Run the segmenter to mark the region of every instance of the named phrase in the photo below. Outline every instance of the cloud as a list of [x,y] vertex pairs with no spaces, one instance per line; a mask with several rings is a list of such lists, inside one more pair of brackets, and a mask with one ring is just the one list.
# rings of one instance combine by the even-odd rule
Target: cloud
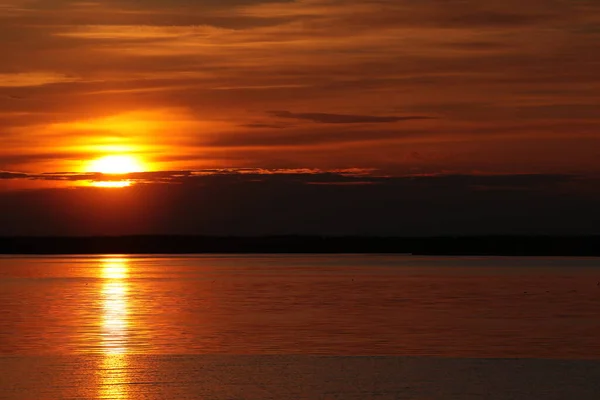
[[473,28],[483,28],[514,27],[530,26],[544,21],[548,21],[549,18],[554,16],[554,14],[541,13],[528,15],[526,14],[486,11],[482,11],[474,13],[466,13],[450,16],[446,20],[447,26],[455,26]]
[[244,124],[240,125],[240,126],[248,128],[255,128],[262,129],[260,128],[273,129],[282,129],[286,127],[282,125],[273,124],[261,123],[247,123],[249,124]]
[[293,181],[307,177],[313,178],[320,181],[324,177],[337,177],[344,180],[368,175],[373,170],[360,168],[340,169],[329,171],[324,171],[317,169],[302,168],[298,169],[234,168],[225,168],[223,169],[209,169],[141,172],[113,175],[107,175],[99,173],[60,172],[46,173],[29,173],[5,171],[0,171],[0,179],[22,179],[48,181],[69,181],[73,182],[92,181],[114,181],[129,180],[135,183],[145,183],[149,184],[160,183],[176,183],[201,181],[213,177],[231,177],[238,181],[243,180],[251,181],[258,177],[264,177],[272,179],[276,176],[284,176]]
[[19,73],[0,73],[0,87],[9,87],[14,88],[23,87],[40,86],[61,83],[67,83],[76,82],[80,80],[79,78],[58,73],[44,72],[23,72]]
[[39,174],[5,171],[0,171],[0,179],[19,179],[56,181],[57,180],[76,182],[81,181],[95,181],[128,180],[142,184],[171,183],[201,184],[208,180],[216,180],[241,183],[276,181],[299,184],[322,183],[364,183],[403,186],[409,181],[411,186],[417,184],[448,185],[457,188],[489,188],[510,190],[516,188],[534,190],[564,183],[580,180],[582,176],[566,174],[422,174],[403,176],[387,176],[374,169],[362,168],[333,169],[327,170],[304,168],[224,168],[220,169],[208,169],[140,172],[126,174],[108,175],[97,173],[60,172]]
[[[336,168],[357,165],[391,170],[526,171],[532,172],[599,171],[597,141],[590,138],[597,132],[598,64],[597,40],[600,11],[597,0],[559,1],[393,0],[211,1],[173,0],[75,2],[63,0],[7,1],[10,17],[0,10],[0,53],[11,56],[3,57],[0,79],[0,133],[0,168],[33,171],[77,169],[76,163],[97,155],[97,145],[125,144],[144,149],[144,156],[161,161],[171,159],[166,169],[232,166]],[[157,115],[150,126],[136,123],[108,128],[102,118],[139,111]],[[168,107],[188,112],[180,124],[157,111]],[[426,156],[418,161],[404,156],[414,151]],[[64,152],[62,159],[42,154]],[[414,118],[436,118],[440,119],[420,122]],[[86,118],[91,124],[77,124]]]
[[[142,183],[130,188],[114,190],[87,187],[0,192],[0,234],[74,235],[165,234],[265,235],[272,234],[325,234],[412,235],[515,233],[543,234],[576,232],[580,234],[598,232],[600,213],[597,206],[599,197],[597,181],[573,175],[554,174],[506,175],[466,175],[380,176],[378,171],[357,171],[226,169],[222,170],[170,171],[139,174],[136,178],[156,181],[160,183]],[[83,179],[65,174],[51,174],[33,177],[37,179]],[[594,192],[583,195],[572,187],[590,187]]]
[[89,39],[134,40],[154,40],[193,37],[208,37],[215,32],[219,32],[219,28],[208,26],[164,26],[142,25],[91,25],[76,27],[70,31],[55,34],[59,36],[84,39]]
[[372,123],[390,123],[404,121],[433,119],[432,117],[424,116],[381,116],[359,115],[334,114],[320,113],[294,113],[287,111],[271,111],[270,114],[279,118],[284,118],[302,120],[307,120],[313,122],[329,124],[349,124]]
[[0,171],[0,180],[19,179],[25,179],[29,178],[29,175],[25,173],[12,172],[4,171]]

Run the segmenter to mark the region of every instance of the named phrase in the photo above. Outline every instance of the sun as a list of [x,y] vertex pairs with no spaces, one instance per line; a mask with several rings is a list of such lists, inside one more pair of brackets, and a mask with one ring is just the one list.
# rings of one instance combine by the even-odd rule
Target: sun
[[108,174],[125,174],[137,172],[143,172],[145,168],[141,162],[133,156],[127,155],[109,155],[91,161],[86,171],[90,172]]
[[[134,182],[125,175],[127,174],[147,171],[144,163],[134,156],[123,154],[109,155],[90,161],[85,169],[87,173],[102,174],[106,177],[100,180],[93,180],[88,182],[85,186],[90,186],[102,188],[123,188],[131,186]],[[123,177],[115,177],[115,175],[123,175]]]

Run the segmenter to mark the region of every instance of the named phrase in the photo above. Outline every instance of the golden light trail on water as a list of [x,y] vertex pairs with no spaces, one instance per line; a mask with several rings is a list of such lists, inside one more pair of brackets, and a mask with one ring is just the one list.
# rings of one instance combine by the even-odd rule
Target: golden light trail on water
[[128,275],[128,259],[119,257],[107,257],[101,261],[102,295],[102,339],[101,346],[103,358],[99,373],[100,380],[99,385],[99,399],[129,399],[128,391],[126,386],[128,378],[128,361],[127,357],[128,343],[128,327],[129,323],[128,310],[128,294],[129,290]]

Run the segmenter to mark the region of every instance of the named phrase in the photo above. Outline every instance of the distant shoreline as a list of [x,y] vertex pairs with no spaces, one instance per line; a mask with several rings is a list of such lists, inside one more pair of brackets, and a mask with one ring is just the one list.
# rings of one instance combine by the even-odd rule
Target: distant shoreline
[[28,255],[143,254],[265,254],[269,253],[276,254],[393,254],[479,256],[557,256],[600,257],[600,236],[472,236],[450,237],[383,237],[361,236],[283,236],[249,237],[150,235],[131,236],[57,237],[0,237],[0,254],[11,255]]

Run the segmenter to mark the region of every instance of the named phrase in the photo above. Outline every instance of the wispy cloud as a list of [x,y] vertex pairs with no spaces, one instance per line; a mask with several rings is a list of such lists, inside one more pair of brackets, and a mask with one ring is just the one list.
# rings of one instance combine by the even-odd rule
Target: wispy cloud
[[[263,178],[281,176],[292,181],[304,180],[310,176],[309,180],[328,181],[362,179],[362,177],[370,177],[376,170],[356,168],[339,169],[328,171],[306,168],[284,169],[250,168],[224,168],[222,169],[208,169],[140,172],[116,175],[97,173],[65,172],[41,173],[31,173],[4,171],[0,171],[0,180],[22,179],[27,180],[54,181],[84,182],[103,181],[121,181],[126,180],[135,183],[153,184],[164,183],[181,183],[199,181],[208,177],[233,177],[251,182],[256,178]],[[379,179],[375,175],[368,179]]]
[[40,86],[59,83],[68,83],[80,81],[80,78],[58,73],[46,72],[20,72],[16,73],[0,73],[0,87],[10,88],[27,87]]
[[413,174],[402,176],[389,176],[375,169],[363,168],[355,168],[326,170],[306,168],[279,169],[257,168],[224,168],[220,169],[207,169],[139,172],[126,174],[110,175],[98,173],[60,172],[35,174],[31,173],[0,171],[0,180],[22,179],[29,180],[82,182],[105,181],[120,181],[124,180],[140,184],[201,184],[207,180],[236,183],[240,184],[245,183],[272,181],[300,184],[368,184],[403,185],[409,181],[411,185],[426,184],[441,184],[478,190],[538,190],[556,185],[585,180],[582,176],[570,174],[494,174],[479,173],[463,174],[445,173],[425,174]]
[[57,36],[85,39],[95,39],[100,40],[105,39],[118,41],[125,40],[146,40],[196,38],[207,38],[216,33],[221,32],[224,30],[211,26],[163,26],[141,25],[91,25],[87,26],[79,26],[65,32],[56,33]]
[[320,113],[295,113],[287,111],[270,111],[271,114],[279,118],[286,118],[291,119],[306,120],[314,122],[329,124],[349,124],[372,123],[390,123],[404,121],[434,119],[432,117],[424,116],[383,116],[361,115],[334,114]]
[[[0,130],[3,140],[0,149],[0,168],[39,171],[76,168],[77,163],[124,145],[139,149],[151,160],[162,160],[161,169],[233,166],[342,168],[352,166],[383,167],[391,171],[422,170],[470,170],[552,172],[562,169],[579,172],[600,170],[596,148],[600,145],[597,133],[600,84],[597,71],[600,57],[597,51],[600,6],[597,1],[506,0],[502,1],[380,0],[224,1],[163,0],[98,2],[50,0],[25,1],[10,0],[0,10],[0,52],[6,55],[0,62]],[[415,151],[426,156],[418,161],[406,156]]]

